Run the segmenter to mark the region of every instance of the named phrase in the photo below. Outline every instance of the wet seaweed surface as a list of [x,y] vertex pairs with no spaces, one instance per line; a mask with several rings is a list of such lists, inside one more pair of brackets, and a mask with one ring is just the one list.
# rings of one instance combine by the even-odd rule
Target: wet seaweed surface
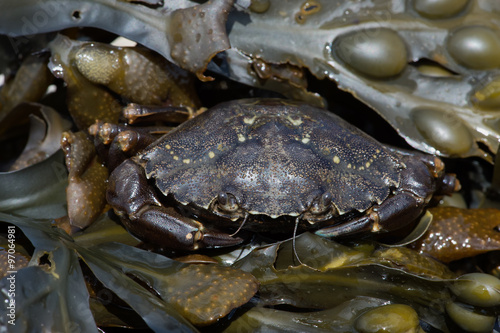
[[[499,138],[500,5],[493,0],[383,0],[379,1],[229,0],[194,1],[18,0],[0,4],[0,69],[3,80],[0,92],[0,302],[11,307],[1,311],[0,328],[9,332],[46,331],[57,332],[124,332],[128,331],[181,332],[286,332],[485,332],[500,331],[500,185]],[[383,237],[371,237],[368,233],[349,238],[327,239],[309,232],[260,232],[232,229],[242,240],[239,245],[190,251],[144,242],[130,234],[122,224],[124,216],[105,199],[109,175],[120,163],[155,140],[218,103],[237,99],[269,97],[294,100],[330,110],[386,145],[439,156],[461,183],[461,190],[449,197],[434,197],[418,221]],[[189,211],[190,226],[202,229],[199,211]],[[169,211],[176,217],[183,214],[182,204],[174,203]],[[277,219],[265,217],[262,222],[279,224]]]

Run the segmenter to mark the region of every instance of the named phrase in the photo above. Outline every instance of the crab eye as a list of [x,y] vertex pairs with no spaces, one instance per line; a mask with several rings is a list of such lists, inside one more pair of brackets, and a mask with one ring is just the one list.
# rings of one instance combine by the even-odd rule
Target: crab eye
[[329,209],[332,202],[332,197],[331,193],[327,192],[326,192],[321,195],[321,196],[316,198],[313,202],[310,208],[311,213],[316,215],[324,213]]
[[236,198],[231,194],[222,192],[218,194],[218,205],[219,209],[220,209],[227,212],[234,212],[238,210],[238,204]]
[[327,192],[326,192],[321,196],[320,201],[320,203],[326,208],[327,208],[331,205],[333,197],[332,197],[331,193]]

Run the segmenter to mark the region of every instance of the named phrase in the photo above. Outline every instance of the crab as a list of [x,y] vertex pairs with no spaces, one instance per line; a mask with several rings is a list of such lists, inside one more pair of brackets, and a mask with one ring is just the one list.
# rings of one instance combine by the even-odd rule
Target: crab
[[[306,104],[277,99],[248,99],[222,103],[183,123],[116,167],[110,175],[107,193],[107,200],[129,231],[144,241],[168,248],[186,250],[237,245],[244,239],[234,235],[242,230],[272,233],[285,233],[309,230],[326,237],[349,235],[379,234],[400,229],[415,221],[422,215],[433,196],[451,194],[461,187],[455,176],[444,172],[444,164],[438,157],[398,150],[384,145],[332,113]],[[128,139],[133,135],[121,135],[121,142]]]

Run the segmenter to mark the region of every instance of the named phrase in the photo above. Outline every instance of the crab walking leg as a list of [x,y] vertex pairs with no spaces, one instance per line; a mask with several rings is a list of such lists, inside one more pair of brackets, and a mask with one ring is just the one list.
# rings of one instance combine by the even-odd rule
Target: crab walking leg
[[326,237],[334,237],[342,235],[351,235],[364,232],[369,232],[378,233],[396,230],[417,219],[423,212],[427,204],[434,195],[449,195],[460,189],[460,184],[454,175],[448,174],[444,174],[444,165],[440,159],[435,157],[428,157],[424,156],[419,159],[412,159],[410,154],[401,156],[401,160],[406,164],[406,168],[401,174],[401,183],[400,188],[394,195],[378,205],[374,206],[366,212],[366,214],[352,220],[339,224],[330,226],[316,231],[316,234]]
[[364,215],[349,221],[317,230],[315,233],[324,237],[332,237],[352,235],[360,233],[372,232],[376,233],[396,230],[407,224],[401,221],[413,221],[422,213],[425,207],[424,201],[413,194],[409,192],[402,191],[385,201],[379,205],[375,206]]
[[190,108],[174,106],[147,106],[134,103],[129,103],[123,110],[123,115],[129,124],[135,124],[143,122],[150,122],[155,121],[175,123],[181,123],[193,117],[195,111]]
[[94,136],[94,143],[101,158],[107,162],[108,171],[112,171],[126,159],[135,155],[142,149],[143,149],[157,139],[154,136],[145,131],[131,130],[124,126],[96,121],[97,122],[89,127],[89,134]]
[[185,217],[178,213],[172,207],[163,207],[148,182],[143,170],[131,160],[127,160],[114,170],[110,177],[107,192],[108,203],[113,206],[116,213],[120,216],[123,223],[129,231],[143,241],[174,249],[187,250],[194,250],[207,247],[216,247],[236,245],[242,242],[241,238],[232,237],[227,234],[207,229],[199,222]]

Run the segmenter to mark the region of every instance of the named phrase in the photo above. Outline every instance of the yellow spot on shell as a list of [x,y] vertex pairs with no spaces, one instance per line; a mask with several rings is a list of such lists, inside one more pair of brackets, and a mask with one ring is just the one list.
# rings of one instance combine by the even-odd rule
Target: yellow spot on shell
[[209,155],[210,158],[214,158],[215,156],[214,152],[210,151],[208,155]]
[[165,149],[171,149],[171,147],[168,143],[165,147],[167,148]]
[[244,117],[243,122],[246,124],[252,125],[254,122],[256,118],[256,116],[249,118],[248,117]]
[[179,157],[175,155],[176,156],[173,156],[174,161],[175,160],[178,160],[179,158]]
[[351,164],[349,163],[347,166],[347,168],[351,168]]
[[294,119],[289,116],[287,117],[290,122],[295,126],[298,126],[302,124],[303,122],[301,118]]
[[190,159],[183,159],[183,163],[188,164],[190,163]]
[[245,136],[241,134],[238,134],[238,140],[241,142],[245,142],[246,140]]
[[338,156],[334,156],[333,158],[333,162],[337,164],[341,163],[340,162],[340,158]]
[[370,164],[371,166],[370,162],[366,162],[365,166],[367,167],[365,168],[369,168]]
[[306,144],[311,140],[307,137],[306,137],[302,139],[302,143]]

